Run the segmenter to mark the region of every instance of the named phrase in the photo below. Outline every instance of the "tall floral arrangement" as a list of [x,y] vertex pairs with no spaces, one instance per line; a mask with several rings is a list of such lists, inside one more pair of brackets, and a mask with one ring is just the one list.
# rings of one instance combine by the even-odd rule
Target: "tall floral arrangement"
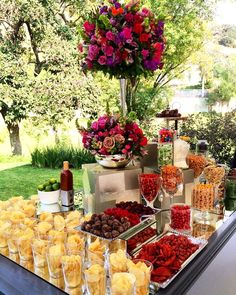
[[108,5],[102,5],[98,6],[96,12],[91,15],[89,19],[84,22],[82,31],[83,41],[80,45],[79,48],[82,53],[84,58],[82,64],[84,70],[102,71],[106,74],[108,73],[111,77],[124,78],[128,78],[137,77],[141,75],[147,75],[162,67],[162,56],[164,48],[164,42],[163,31],[164,25],[162,21],[158,20],[151,10],[146,8],[142,8],[139,1],[132,1],[126,5],[121,3],[117,0],[110,0]]
[[100,117],[95,121],[91,123],[87,129],[81,131],[83,137],[82,141],[85,148],[89,150],[95,155],[108,155],[123,154],[126,158],[132,155],[142,156],[144,152],[143,149],[147,144],[147,139],[144,135],[142,129],[132,119],[109,115],[105,115]]

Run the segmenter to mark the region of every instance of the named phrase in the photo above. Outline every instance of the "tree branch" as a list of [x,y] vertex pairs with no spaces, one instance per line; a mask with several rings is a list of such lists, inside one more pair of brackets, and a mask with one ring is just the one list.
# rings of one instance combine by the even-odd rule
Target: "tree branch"
[[4,19],[0,19],[0,23],[5,23],[10,26],[10,27],[14,29],[14,26],[6,20]]
[[30,37],[32,49],[34,53],[36,61],[35,64],[35,72],[37,76],[41,71],[42,67],[42,64],[39,57],[39,53],[37,45],[34,38],[34,35],[29,22],[27,20],[26,24]]

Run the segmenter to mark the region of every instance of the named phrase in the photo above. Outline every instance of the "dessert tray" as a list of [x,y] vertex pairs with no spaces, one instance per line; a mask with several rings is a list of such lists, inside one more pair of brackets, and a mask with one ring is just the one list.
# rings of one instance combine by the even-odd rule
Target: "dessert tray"
[[141,246],[139,248],[135,254],[134,252],[134,257],[138,257],[137,256],[140,252],[143,246],[149,244],[157,242],[161,240],[162,238],[167,237],[173,235],[180,237],[181,236],[183,237],[187,237],[190,242],[195,245],[198,246],[197,250],[188,257],[181,265],[181,266],[178,271],[166,280],[160,283],[155,282],[151,279],[151,288],[155,290],[159,288],[166,288],[181,272],[208,244],[208,241],[204,239],[195,238],[191,236],[184,234],[171,230],[169,230],[169,231],[160,235],[150,239],[147,241]]
[[[74,228],[77,230],[83,233],[84,234],[90,235],[94,237],[98,238],[102,240],[109,241],[113,241],[118,239],[127,240],[131,238],[137,234],[138,233],[152,225],[156,222],[155,219],[155,215],[145,216],[145,219],[140,219],[140,223],[136,225],[129,228],[118,236],[114,238],[107,238],[99,236],[82,229],[80,225]],[[160,212],[160,211],[158,208],[156,211],[156,214]]]

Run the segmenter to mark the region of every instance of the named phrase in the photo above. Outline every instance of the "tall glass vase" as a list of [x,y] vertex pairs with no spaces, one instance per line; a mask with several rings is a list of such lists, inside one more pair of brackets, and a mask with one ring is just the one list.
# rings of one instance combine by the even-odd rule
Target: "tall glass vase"
[[126,96],[127,80],[127,79],[122,78],[118,81],[120,81],[120,99],[122,114],[125,115],[126,115],[127,111]]
[[120,100],[121,108],[123,115],[125,115],[131,111],[133,111],[135,110],[136,100],[136,93],[138,85],[139,80],[135,77],[131,77],[129,78],[121,78],[120,81]]

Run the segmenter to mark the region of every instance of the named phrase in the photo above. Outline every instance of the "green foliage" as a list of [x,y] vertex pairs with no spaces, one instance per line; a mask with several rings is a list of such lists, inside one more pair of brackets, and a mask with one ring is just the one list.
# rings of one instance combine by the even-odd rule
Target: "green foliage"
[[164,55],[164,67],[157,76],[154,85],[155,88],[160,88],[165,85],[174,78],[179,76],[186,68],[186,62],[192,54],[200,49],[206,36],[206,24],[212,17],[215,0],[206,1],[198,0],[188,1],[190,0],[171,0],[173,1],[165,0],[160,1],[152,0],[145,0],[144,3],[150,6],[157,15],[159,19],[163,19],[165,23],[165,27],[166,47]]
[[91,154],[91,153],[84,149],[79,149],[72,147],[56,146],[58,147],[47,147],[43,149],[36,149],[31,153],[32,163],[33,166],[43,168],[41,167],[48,168],[58,168],[62,167],[63,160],[64,161],[69,161],[71,167],[76,168],[81,168],[82,164],[89,163],[94,163],[95,161],[94,157]]
[[220,163],[230,164],[235,150],[236,144],[236,111],[234,111],[224,114],[212,112],[208,113],[201,113],[191,116],[188,121],[182,124],[181,132],[193,138],[195,137],[200,140],[200,139],[207,140],[209,144],[209,148],[210,152],[215,159]]
[[216,64],[214,69],[215,71],[215,82],[213,86],[213,90],[209,93],[208,97],[207,102],[210,106],[214,105],[218,102],[222,104],[229,103],[230,100],[234,97],[236,97],[236,90],[235,86],[236,82],[236,56],[234,55],[225,59],[221,60],[221,62]]

